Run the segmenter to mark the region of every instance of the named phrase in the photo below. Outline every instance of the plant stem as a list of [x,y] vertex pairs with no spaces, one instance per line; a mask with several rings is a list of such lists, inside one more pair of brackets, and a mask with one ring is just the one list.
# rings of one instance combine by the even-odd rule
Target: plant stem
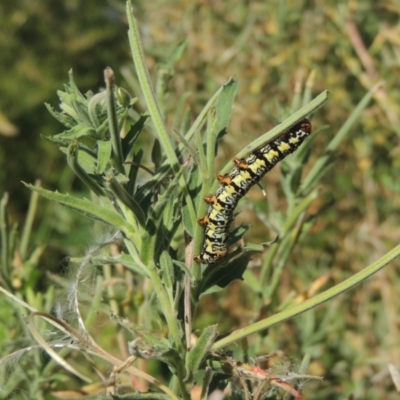
[[1,241],[0,245],[1,253],[1,259],[0,263],[1,267],[0,276],[0,282],[8,288],[10,288],[9,272],[10,268],[8,264],[9,262],[9,254],[8,231],[8,221],[7,216],[6,209],[8,202],[9,197],[8,193],[4,193],[1,199],[0,204],[0,237]]
[[[23,229],[21,237],[21,242],[19,247],[20,253],[22,260],[25,260],[28,246],[31,232],[32,232],[32,227],[34,219],[36,213],[39,196],[38,192],[32,192],[30,200],[28,212],[26,220]],[[41,181],[36,179],[35,186],[41,186]]]
[[158,270],[154,262],[153,256],[154,254],[154,239],[153,241],[146,232],[142,237],[142,244],[140,258],[146,267],[151,281],[157,294],[163,314],[167,322],[170,337],[176,349],[180,354],[184,354],[184,348],[182,345],[179,322],[176,314],[174,310],[174,305],[170,300],[167,292],[164,287]]
[[116,168],[120,173],[125,175],[125,170],[123,164],[124,163],[121,139],[118,124],[118,120],[115,101],[114,90],[115,83],[114,80],[114,74],[111,68],[105,68],[104,74],[106,85],[107,112],[113,152],[114,154],[115,164]]
[[267,280],[271,265],[277,252],[281,247],[288,233],[292,228],[301,215],[317,197],[318,193],[317,191],[313,191],[298,204],[297,204],[289,215],[285,223],[283,231],[278,233],[280,238],[279,243],[276,244],[269,250],[267,258],[263,264],[260,276],[261,287],[265,287],[267,288],[263,295],[263,299],[269,299],[275,289],[276,285],[273,285],[272,282],[268,284]]
[[317,306],[346,291],[368,278],[377,272],[400,255],[400,245],[398,245],[377,261],[356,274],[337,285],[316,296],[277,314],[269,318],[264,319],[253,324],[245,328],[237,330],[228,336],[218,341],[212,346],[212,350],[217,350],[231,344],[236,341],[253,333],[265,330],[274,325]]
[[[166,128],[155,94],[150,78],[148,70],[145,64],[145,59],[138,27],[132,12],[132,1],[128,0],[126,9],[129,25],[128,35],[130,43],[133,59],[135,65],[138,78],[146,103],[161,144],[164,150],[174,172],[177,174],[180,168],[178,159],[176,155]],[[184,193],[187,206],[192,221],[196,221],[196,215],[194,206],[183,175],[179,180],[180,186]]]

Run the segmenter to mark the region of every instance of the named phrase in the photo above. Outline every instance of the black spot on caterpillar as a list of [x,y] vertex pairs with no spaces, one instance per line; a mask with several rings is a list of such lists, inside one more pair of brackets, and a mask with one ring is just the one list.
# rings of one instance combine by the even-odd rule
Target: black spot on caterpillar
[[194,257],[195,261],[205,264],[211,264],[216,262],[225,257],[228,251],[228,247],[229,227],[233,220],[233,213],[236,206],[239,201],[249,190],[254,184],[258,183],[267,172],[288,155],[294,152],[303,142],[305,138],[311,134],[311,124],[309,120],[304,118],[275,139],[264,146],[258,149],[245,158],[234,160],[235,167],[227,174],[223,176],[219,175],[216,177],[221,184],[214,195],[205,197],[205,201],[210,204],[206,216],[198,220],[198,224],[205,225],[205,234],[203,246],[200,255]]

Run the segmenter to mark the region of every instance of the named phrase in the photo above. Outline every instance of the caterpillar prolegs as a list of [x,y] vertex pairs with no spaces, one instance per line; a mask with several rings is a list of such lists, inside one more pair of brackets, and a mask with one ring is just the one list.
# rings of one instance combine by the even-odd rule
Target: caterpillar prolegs
[[235,166],[229,173],[223,176],[219,175],[216,177],[221,184],[214,195],[205,197],[205,201],[210,204],[206,216],[198,220],[198,224],[205,225],[205,236],[203,246],[200,255],[193,257],[195,261],[205,264],[211,264],[216,262],[226,256],[228,249],[229,227],[233,220],[233,213],[236,206],[239,201],[249,190],[254,184],[258,183],[267,172],[288,155],[294,152],[303,142],[305,138],[311,134],[311,124],[309,120],[304,118],[274,140],[242,159],[234,159]]

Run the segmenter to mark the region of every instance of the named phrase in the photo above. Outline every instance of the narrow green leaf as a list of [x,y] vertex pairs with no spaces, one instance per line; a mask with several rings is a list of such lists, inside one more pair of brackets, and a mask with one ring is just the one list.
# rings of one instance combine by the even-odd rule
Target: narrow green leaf
[[231,231],[229,235],[229,246],[231,246],[241,239],[245,233],[250,227],[250,225],[246,225],[242,224]]
[[124,159],[127,160],[126,159],[136,142],[139,137],[140,134],[144,128],[146,122],[150,115],[146,114],[142,114],[138,120],[131,127],[129,131],[126,135],[122,140],[122,146]]
[[248,253],[244,253],[239,257],[232,261],[226,266],[218,271],[218,273],[213,274],[213,279],[208,282],[208,285],[212,286],[213,285],[217,285],[223,288],[227,286],[235,280],[243,280],[243,274],[247,267],[248,262],[250,261],[251,255]]
[[181,206],[182,200],[180,196],[178,196],[169,203],[165,209],[163,213],[163,235],[160,241],[160,246],[165,249],[168,249],[171,244],[178,229],[181,224]]
[[206,357],[208,352],[213,344],[218,334],[217,329],[217,325],[213,325],[205,328],[200,336],[197,340],[193,348],[187,353],[186,360],[186,369],[187,377],[193,377],[197,372]]
[[400,256],[400,244],[387,253],[377,261],[362,270],[344,281],[329,289],[299,304],[293,306],[273,316],[257,322],[245,328],[234,332],[228,336],[220,340],[213,345],[213,350],[217,350],[254,333],[265,330],[274,325],[306,311],[329,300],[338,295],[346,291],[370,277],[396,258]]
[[99,174],[103,174],[107,167],[108,167],[111,155],[112,146],[110,141],[97,140],[97,162],[96,173]]
[[162,152],[160,143],[158,139],[156,138],[154,142],[151,154],[151,159],[155,167],[154,166],[155,170],[156,170],[160,167],[162,159]]
[[301,199],[298,203],[293,209],[291,213],[288,217],[285,222],[284,227],[282,234],[285,236],[292,229],[296,222],[300,217],[307,209],[310,205],[318,196],[318,191],[316,188],[315,190],[308,194],[305,198]]
[[179,97],[176,108],[175,109],[173,121],[172,130],[178,131],[182,133],[186,133],[189,130],[190,126],[191,107],[189,105],[187,101],[192,92],[186,92]]
[[184,274],[189,276],[191,279],[192,275],[192,271],[186,266],[186,264],[182,262],[177,260],[173,260],[174,265],[178,266],[184,273]]
[[[324,91],[313,100],[306,106],[302,108],[280,124],[276,126],[268,132],[262,135],[258,138],[248,145],[235,156],[235,158],[242,158],[246,156],[255,150],[264,145],[270,141],[274,139],[296,123],[300,120],[313,112],[324,104],[327,100],[328,96],[328,92]],[[222,176],[227,173],[232,169],[233,165],[233,161],[229,161],[224,167],[221,171]]]
[[140,224],[140,225],[144,226],[146,222],[146,218],[144,213],[142,209],[135,199],[127,193],[123,186],[119,183],[115,176],[111,174],[107,174],[106,181],[107,187],[114,195],[121,202],[132,211]]
[[168,248],[170,239],[172,239],[174,232],[169,230],[168,226],[171,226],[171,218],[176,217],[177,221],[174,225],[174,229],[177,228],[180,217],[178,213],[173,214],[173,207],[175,210],[180,203],[182,194],[181,190],[177,190],[179,184],[179,180],[182,175],[184,166],[179,173],[169,185],[168,189],[160,196],[158,200],[149,211],[149,217],[146,223],[147,230],[149,231],[152,236],[151,240],[154,240],[154,259],[157,260],[161,251]]
[[[104,191],[100,186],[79,163],[78,158],[79,148],[79,144],[77,141],[73,141],[68,149],[67,160],[70,167],[82,182],[91,190],[98,196],[104,196]],[[91,157],[86,153],[81,153],[84,158],[84,154],[89,157]],[[90,170],[90,165],[85,167]],[[93,170],[94,168],[94,159],[93,161]]]
[[[80,123],[84,124],[86,126],[92,128],[95,132],[95,128],[92,123],[90,117],[88,113],[87,105],[87,101],[77,89],[77,92],[72,93],[70,97],[70,102],[71,106],[75,112],[78,116],[78,118],[77,122]],[[65,108],[65,104],[61,104],[60,107],[64,109]]]
[[129,171],[129,175],[127,187],[127,190],[129,194],[133,195],[133,194],[135,190],[137,177],[138,176],[139,168],[144,153],[143,149],[140,149],[137,153],[133,155],[132,161],[130,163],[131,165]]
[[8,193],[4,193],[0,201],[0,230],[1,248],[1,252],[0,267],[1,265],[0,277],[2,284],[8,287],[11,287],[10,276],[10,271],[8,267],[11,263],[10,250],[11,250],[9,240],[9,224],[7,210],[7,206],[9,198]]
[[[132,2],[129,0],[126,4],[126,10],[128,19],[129,27],[128,35],[136,71],[146,103],[159,139],[164,152],[175,175],[178,174],[180,168],[179,161],[176,154],[175,146],[168,133],[167,128],[159,107],[150,78],[149,72],[146,65],[142,43],[137,22],[132,12]],[[188,192],[183,174],[179,181],[180,186],[193,219],[196,218],[194,206]]]
[[180,60],[184,51],[186,47],[186,39],[184,39],[176,46],[175,47],[172,52],[168,58],[167,63],[168,67],[172,68],[176,62]]
[[186,230],[191,237],[194,237],[194,230],[197,224],[195,225],[194,225],[192,220],[191,215],[187,207],[184,206],[182,209],[182,218],[183,224]]
[[154,223],[157,224],[162,216],[162,214],[169,203],[170,204],[173,200],[181,195],[181,191],[177,188],[179,184],[179,181],[186,167],[182,166],[178,173],[170,183],[166,191],[159,197],[157,201],[153,206],[151,211],[150,220],[153,220]]
[[173,132],[177,138],[180,143],[182,143],[185,148],[193,159],[195,163],[201,167],[200,159],[198,154],[194,147],[188,142],[186,141],[185,137],[178,132],[179,131],[174,130]]
[[[192,139],[196,132],[200,131],[209,112],[215,104],[219,97],[225,85],[221,87],[220,87],[208,102],[197,117],[195,121],[192,125],[190,129],[185,136],[185,140],[189,141]],[[229,84],[230,81],[226,83]]]
[[132,226],[119,214],[112,210],[96,204],[87,199],[82,199],[76,198],[67,194],[62,194],[36,187],[30,184],[22,183],[27,187],[32,190],[37,192],[44,197],[48,199],[59,203],[82,214],[87,217],[110,225],[122,231],[131,239],[135,237],[136,233],[132,231]]
[[115,264],[121,264],[137,274],[144,276],[149,277],[148,272],[141,264],[138,264],[130,254],[126,254],[122,252],[122,253],[117,256],[113,257],[101,256],[96,257],[92,257],[90,261],[92,265]]
[[[173,399],[169,395],[152,392],[147,393],[137,392],[135,393],[125,394],[121,395],[111,394],[112,399],[115,400],[169,400]],[[179,397],[175,397],[176,400]]]
[[[210,386],[212,381],[213,374],[213,370],[210,366],[206,366],[205,368],[203,381],[202,386],[201,396],[200,400],[205,400],[209,399],[209,395],[208,394],[213,392],[214,391],[210,390]],[[219,388],[220,390],[224,390],[220,387]]]
[[[42,138],[47,141],[58,146],[63,153],[68,154],[67,149],[71,143],[71,140],[58,138],[55,136],[45,136],[41,135]],[[95,158],[97,156],[95,151],[91,148],[81,143],[79,145],[79,150],[84,151],[89,154],[93,157]]]
[[77,139],[81,137],[87,136],[92,137],[97,137],[97,135],[96,131],[92,128],[82,123],[78,123],[70,129],[54,136],[54,138],[64,139],[69,140]]
[[175,279],[174,268],[171,256],[169,255],[167,251],[162,251],[160,257],[160,268],[162,272],[162,281],[164,285],[168,294],[170,302],[172,308],[174,305],[174,295],[173,297],[174,285]]
[[[159,187],[165,178],[168,171],[170,171],[170,166],[164,164],[157,172],[153,177],[144,184],[138,188],[135,194],[135,199],[140,203],[145,199],[157,192]],[[144,209],[146,207],[141,207]]]
[[51,115],[67,128],[72,128],[75,124],[75,122],[73,118],[72,118],[68,115],[64,113],[56,111],[54,109],[50,104],[46,103],[45,102],[45,106]]
[[96,172],[97,161],[92,155],[87,152],[82,150],[80,146],[79,147],[78,157],[77,159],[79,166],[87,173],[93,176]]
[[124,162],[122,150],[122,146],[119,128],[119,121],[117,113],[117,107],[115,99],[115,95],[114,91],[115,87],[115,79],[114,74],[111,68],[106,68],[104,72],[104,76],[106,84],[106,90],[107,112],[109,128],[110,133],[111,137],[112,148],[114,157],[113,158],[117,171],[123,174],[125,173],[123,163]]
[[[22,260],[26,260],[28,248],[30,241],[32,233],[32,228],[33,224],[36,214],[39,197],[38,193],[32,191],[31,195],[28,212],[26,217],[21,236],[20,240],[19,249]],[[42,182],[36,181],[34,186],[40,186]],[[11,246],[9,250],[14,250]]]
[[227,256],[224,260],[217,264],[209,264],[203,273],[203,277],[197,287],[197,291],[194,298],[199,298],[203,293],[207,292],[216,285],[220,287],[225,287],[235,280],[243,280],[243,275],[247,267],[248,263],[253,255],[264,251],[268,244],[262,244],[258,245],[252,244],[248,244],[242,248],[238,248]]
[[217,132],[219,133],[224,130],[225,130],[228,125],[232,111],[234,101],[237,93],[238,83],[234,79],[230,79],[223,87],[222,91],[215,105],[217,122]]
[[106,115],[106,109],[107,105],[106,100],[106,92],[103,91],[91,97],[91,98],[88,102],[88,113],[92,124],[94,128],[99,128],[103,123],[105,119]]

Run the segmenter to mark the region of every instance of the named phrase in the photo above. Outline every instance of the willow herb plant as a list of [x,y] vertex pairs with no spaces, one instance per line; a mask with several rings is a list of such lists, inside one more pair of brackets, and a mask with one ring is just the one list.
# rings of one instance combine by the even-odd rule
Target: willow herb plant
[[[108,239],[89,251],[79,264],[73,286],[69,294],[69,306],[75,318],[68,321],[30,307],[29,327],[36,340],[56,362],[84,381],[91,381],[56,352],[56,348],[78,350],[101,358],[114,366],[113,379],[123,372],[147,382],[150,387],[149,392],[132,391],[123,395],[112,379],[108,381],[114,399],[190,399],[193,387],[202,378],[201,399],[207,399],[212,390],[226,386],[232,376],[236,376],[236,397],[244,393],[245,398],[261,399],[275,390],[283,390],[301,400],[301,394],[295,387],[299,381],[310,378],[307,374],[307,356],[298,372],[275,374],[239,361],[220,351],[236,342],[315,306],[350,288],[375,272],[399,255],[400,247],[395,248],[383,258],[341,284],[266,319],[261,320],[219,339],[217,326],[206,326],[200,334],[192,330],[193,316],[201,296],[227,286],[234,280],[242,278],[251,257],[266,250],[263,244],[248,244],[237,248],[216,265],[203,266],[193,261],[193,255],[199,253],[203,239],[203,229],[196,221],[206,213],[205,195],[213,193],[218,185],[214,163],[219,141],[226,132],[238,84],[231,79],[213,95],[191,126],[182,125],[182,129],[170,130],[166,125],[161,104],[157,99],[145,63],[138,27],[128,0],[129,39],[137,76],[148,111],[142,114],[135,111],[136,98],[115,84],[113,71],[108,67],[104,73],[106,90],[96,94],[90,92],[83,96],[76,85],[71,71],[68,85],[59,93],[61,113],[48,106],[49,111],[65,126],[67,130],[48,139],[66,153],[69,166],[80,180],[90,189],[91,199],[84,199],[27,185],[30,189],[87,217],[111,226],[113,233]],[[336,149],[375,92],[376,87],[365,96],[303,180],[300,179],[312,144],[311,139],[289,160],[284,161],[282,171],[282,186],[287,199],[287,210],[278,228],[279,240],[268,248],[257,283],[253,282],[263,300],[268,300],[275,293],[283,267],[297,242],[303,226],[307,209],[318,195],[317,184],[327,169],[331,167]],[[145,327],[114,315],[130,337],[130,357],[123,361],[97,344],[87,328],[91,314],[85,315],[80,308],[80,297],[87,271],[98,265],[122,264],[143,287],[141,309],[151,320]],[[282,133],[299,120],[311,114],[327,100],[327,91],[311,100],[312,85],[306,85],[304,92],[295,94],[291,115],[269,132],[261,136],[236,156],[241,158]],[[169,366],[170,380],[167,385],[134,364],[136,359],[154,359]],[[35,327],[34,317],[44,318],[64,334],[63,340],[46,342]],[[140,145],[144,132],[152,132],[155,137],[151,155],[153,169],[145,166],[146,155]],[[236,243],[248,228],[241,226],[232,231],[231,242]],[[231,160],[220,172],[224,174],[232,168]],[[111,245],[117,246],[118,254],[107,252]],[[156,87],[164,87],[161,80]],[[113,312],[118,315],[118,305]]]

